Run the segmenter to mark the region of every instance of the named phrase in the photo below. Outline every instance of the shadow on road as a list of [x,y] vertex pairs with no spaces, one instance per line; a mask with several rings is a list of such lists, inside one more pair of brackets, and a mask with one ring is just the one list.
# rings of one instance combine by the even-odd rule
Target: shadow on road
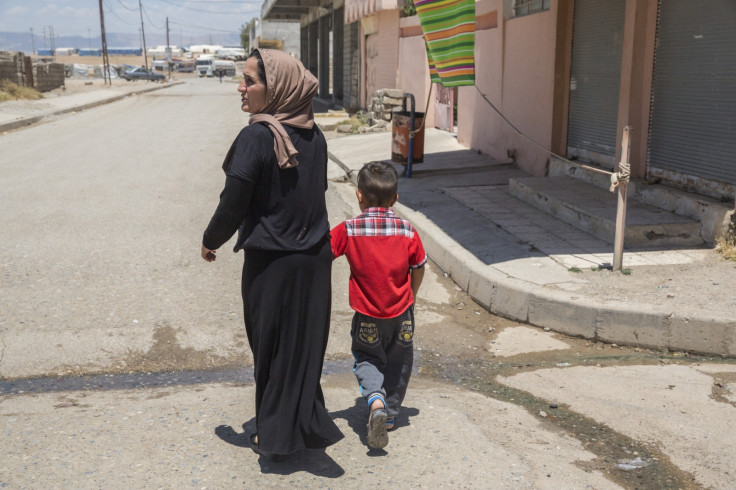
[[[333,419],[345,419],[352,430],[359,437],[360,441],[368,449],[367,456],[383,456],[388,455],[388,451],[368,448],[367,443],[367,430],[368,408],[362,397],[357,397],[353,407],[340,411],[333,412],[330,414]],[[419,415],[419,409],[408,407],[402,407],[395,423],[396,430],[410,425],[409,418]]]
[[[270,474],[288,475],[299,472],[307,472],[319,477],[338,478],[345,473],[344,469],[338,464],[322,449],[304,449],[291,454],[274,459],[262,456],[258,456],[258,462],[261,468],[261,473]],[[243,424],[243,432],[239,433],[229,426],[222,425],[215,428],[215,434],[224,441],[238,447],[250,449],[250,443],[249,436],[256,431],[255,418],[251,419]]]

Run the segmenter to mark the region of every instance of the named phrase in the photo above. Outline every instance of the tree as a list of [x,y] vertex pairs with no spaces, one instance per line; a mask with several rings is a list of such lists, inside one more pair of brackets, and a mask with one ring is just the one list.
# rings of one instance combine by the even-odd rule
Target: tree
[[246,56],[250,53],[251,49],[250,42],[250,34],[256,24],[257,18],[252,18],[246,23],[241,26],[240,33],[241,44],[244,49]]

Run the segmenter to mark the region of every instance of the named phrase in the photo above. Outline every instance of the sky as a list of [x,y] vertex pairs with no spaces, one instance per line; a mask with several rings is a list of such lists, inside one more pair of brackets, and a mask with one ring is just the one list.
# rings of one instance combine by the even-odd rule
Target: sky
[[[260,15],[263,0],[140,0],[142,4],[144,31],[165,35],[166,18],[169,18],[170,36],[178,38],[181,32],[185,35],[192,34],[239,33],[241,25]],[[31,27],[35,36],[49,35],[52,30],[55,37],[70,36],[98,37],[101,31],[99,0],[0,0],[0,32],[30,32]],[[139,0],[102,0],[106,33],[121,33],[138,34],[141,24],[141,13],[139,9]]]

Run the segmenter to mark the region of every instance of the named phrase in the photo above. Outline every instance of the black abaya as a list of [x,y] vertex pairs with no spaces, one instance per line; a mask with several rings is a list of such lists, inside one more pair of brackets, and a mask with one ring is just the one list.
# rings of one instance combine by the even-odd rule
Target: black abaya
[[327,412],[320,383],[321,371],[328,338],[331,301],[331,272],[332,256],[328,237],[315,246],[305,252],[281,252],[250,250],[246,252],[242,281],[242,291],[247,335],[254,357],[254,374],[256,382],[256,424],[260,449],[278,454],[286,454],[302,448],[324,448],[344,437]]

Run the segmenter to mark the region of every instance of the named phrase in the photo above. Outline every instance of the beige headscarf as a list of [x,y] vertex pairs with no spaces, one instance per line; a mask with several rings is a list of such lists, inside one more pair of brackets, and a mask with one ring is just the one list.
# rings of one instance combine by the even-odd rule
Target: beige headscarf
[[280,50],[264,49],[257,49],[264,62],[267,89],[266,96],[266,104],[260,113],[252,114],[249,120],[249,124],[260,123],[265,123],[274,136],[274,150],[277,157],[278,165],[282,168],[290,168],[298,165],[296,157],[298,153],[281,123],[301,128],[313,128],[314,118],[312,102],[318,87],[318,82],[315,76],[305,68],[299,60]]

